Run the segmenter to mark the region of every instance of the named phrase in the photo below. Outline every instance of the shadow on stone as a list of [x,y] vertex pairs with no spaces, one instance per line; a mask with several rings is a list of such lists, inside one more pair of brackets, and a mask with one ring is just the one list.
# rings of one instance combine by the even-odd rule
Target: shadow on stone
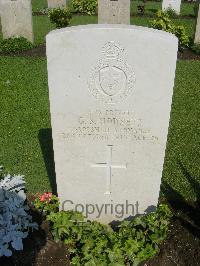
[[119,226],[122,222],[126,221],[130,222],[136,218],[140,216],[143,216],[145,213],[145,215],[150,213],[156,211],[156,206],[152,205],[151,205],[146,208],[148,209],[146,209],[144,214],[141,214],[131,215],[123,219],[122,221],[118,220],[114,220],[111,222],[109,224],[114,231],[115,231],[119,230]]

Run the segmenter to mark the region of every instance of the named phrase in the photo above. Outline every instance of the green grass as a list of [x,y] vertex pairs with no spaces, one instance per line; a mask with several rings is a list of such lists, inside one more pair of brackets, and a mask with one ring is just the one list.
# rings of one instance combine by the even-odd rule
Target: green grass
[[[51,189],[52,181],[54,174],[52,168],[52,160],[50,128],[50,121],[48,93],[46,63],[46,59],[32,59],[12,57],[0,57],[0,89],[1,93],[0,104],[1,108],[0,147],[0,164],[4,165],[9,172],[17,174],[19,173],[24,174],[27,182],[27,188],[32,192],[48,190]],[[163,175],[163,182],[165,193],[172,198],[180,195],[189,200],[195,200],[197,196],[193,183],[197,182],[196,189],[197,191],[200,181],[200,104],[200,93],[198,84],[200,79],[200,61],[178,61],[170,127],[169,134],[169,138]],[[50,159],[47,161],[42,157],[44,153]],[[48,170],[46,170],[45,163],[46,163]]]
[[[56,27],[52,24],[47,16],[33,16],[33,20],[34,40],[34,44],[37,45],[44,43],[46,34],[52,30]],[[96,24],[97,22],[97,16],[92,16],[78,15],[73,17],[70,25],[72,26],[77,25]],[[173,19],[173,20],[177,25],[181,25],[185,26],[186,29],[186,33],[191,37],[193,37],[195,30],[195,28],[196,24],[195,19]],[[150,22],[153,18],[144,17],[140,17],[136,16],[137,17],[131,17],[131,24],[134,25],[145,26],[145,27],[149,26],[150,28]],[[0,40],[2,39],[1,26],[0,27]]]
[[200,61],[178,61],[176,76],[170,126],[166,156],[163,175],[163,189],[167,195],[171,198],[177,199],[183,197],[189,200],[193,200],[200,199],[200,124],[200,92],[199,88],[200,72]]
[[47,6],[47,0],[32,0],[32,10],[33,12],[40,11],[42,9],[47,8],[48,4]]
[[[145,14],[153,15],[159,8],[160,10],[162,5],[161,1],[157,2],[149,1],[147,1],[145,5]],[[194,16],[194,9],[195,3],[189,3],[183,2],[181,5],[181,15],[190,15]],[[44,8],[47,8],[47,0],[32,0],[32,10],[35,11],[33,12],[38,11]],[[131,1],[131,14],[137,14],[137,6],[143,4],[143,1]]]
[[[195,20],[191,19],[190,20],[186,19],[172,19],[173,22],[178,25],[182,25],[184,26],[186,30],[186,35],[187,33],[189,37],[193,38],[195,31],[195,24],[196,26]],[[149,27],[150,27],[150,23],[153,19],[154,18],[141,17],[132,17],[131,20],[131,24],[134,25]]]
[[195,31],[196,26],[196,22],[195,19],[190,20],[186,19],[173,19],[174,23],[177,25],[182,25],[184,26],[186,30],[186,34],[190,37],[193,38]]
[[26,176],[27,188],[32,191],[43,190],[48,190],[50,186],[40,145],[39,138],[39,133],[41,129],[50,128],[48,93],[47,79],[46,60],[38,59],[32,59],[5,57],[0,57],[0,89],[1,93],[0,104],[1,108],[0,147],[0,162],[11,172],[17,174],[23,174]]
[[[51,25],[49,18],[46,16],[33,16],[34,39],[34,44],[37,45],[44,43],[46,34],[52,30],[56,28],[55,27],[52,23]],[[181,25],[185,26],[186,30],[186,33],[191,37],[193,37],[195,30],[195,26],[196,24],[194,19],[173,19],[173,20],[177,25]],[[96,24],[97,22],[97,17],[95,16],[87,16],[81,15],[83,16],[74,16],[71,22],[71,26],[77,25],[92,24]],[[145,27],[149,26],[150,28],[150,22],[153,18],[144,17],[140,17],[136,16],[138,17],[132,17],[131,20],[131,24],[134,25],[145,26]],[[0,31],[0,41],[2,38],[1,29]]]
[[[47,77],[46,64],[46,59],[21,58],[15,57],[0,57],[0,87],[1,95],[0,102],[1,110],[0,117],[1,121],[0,134],[0,164],[4,165],[9,172],[17,174],[21,173],[25,175],[28,190],[33,192],[49,190],[54,186],[53,157],[51,149],[51,140]],[[164,194],[172,198],[178,198],[183,197],[188,200],[194,200],[200,197],[200,118],[200,93],[198,85],[200,78],[200,61],[178,61],[172,109],[168,143],[164,168],[162,188]],[[50,22],[47,16],[33,16],[35,43],[37,45],[45,42],[45,35],[50,31],[55,28]],[[93,24],[97,23],[97,16],[74,16],[70,25]],[[195,30],[195,19],[180,19],[174,19],[175,23],[186,27],[187,34],[192,37]],[[131,24],[143,26],[149,26],[151,18],[134,16],[131,19]],[[34,12],[46,6],[46,1],[42,0],[32,0]],[[193,4],[182,3],[182,14],[190,15],[193,11]],[[162,4],[159,2],[147,2],[148,12],[153,12]],[[132,11],[136,10],[136,4],[139,2],[133,1]],[[0,31],[0,39],[3,38]]]
[[[33,16],[33,22],[34,40],[34,44],[37,45],[44,43],[46,34],[56,27],[52,24],[47,16]],[[97,23],[97,16],[91,16],[77,15],[72,18],[71,25],[93,24]],[[177,19],[174,19],[175,23],[186,27],[186,31],[189,36],[193,37],[195,30],[195,19],[186,19],[181,18]],[[132,16],[131,19],[131,24],[135,25],[146,26],[150,26],[150,21],[153,18],[147,17]],[[156,2],[148,1],[146,4],[146,14],[155,14],[156,10],[161,7],[161,2]],[[193,8],[195,4],[182,3],[181,8],[182,14],[187,15],[194,15],[194,11]],[[32,0],[33,11],[39,10],[47,6],[47,0]],[[137,6],[142,1],[132,1],[131,6],[132,13],[136,12]],[[1,25],[0,27],[0,41],[2,38]]]
[[47,16],[33,16],[33,20],[34,38],[34,44],[36,45],[41,44],[45,42],[45,37],[51,30],[55,29],[55,26],[52,24]]
[[[51,24],[47,16],[33,16],[34,37],[34,44],[36,45],[44,43],[46,34],[52,30],[56,27],[52,24]],[[72,26],[76,25],[95,24],[97,23],[97,17],[95,16],[87,16],[81,15],[83,16],[74,16],[72,20],[70,25]],[[173,21],[177,24],[185,26],[187,34],[191,37],[193,37],[195,30],[195,20],[193,19],[187,20],[189,19],[174,19]],[[131,20],[131,24],[133,25],[146,26],[144,27],[149,26],[150,28],[150,22],[153,18],[143,17],[132,17]],[[0,33],[0,39],[2,39],[2,35]]]
[[[162,3],[160,2],[147,1],[145,5],[145,15],[156,15],[154,14],[158,11],[156,10],[162,9]],[[181,10],[180,14],[186,16],[184,15],[191,16],[195,16],[194,8],[195,4],[196,3],[182,3],[181,6]],[[143,5],[143,1],[133,1],[131,4],[131,13],[134,17],[134,14],[137,14],[137,6],[139,5]]]

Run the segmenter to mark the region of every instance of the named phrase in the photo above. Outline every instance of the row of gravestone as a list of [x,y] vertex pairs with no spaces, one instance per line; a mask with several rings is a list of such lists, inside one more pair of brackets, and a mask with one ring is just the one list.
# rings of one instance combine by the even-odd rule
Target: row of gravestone
[[[83,212],[89,219],[97,219],[105,223],[118,219],[122,219],[153,210],[157,205],[163,168],[175,74],[178,45],[178,40],[173,34],[148,28],[126,25],[89,25],[85,26],[70,27],[53,31],[47,35],[47,61],[51,119],[55,165],[58,195],[61,203],[60,208],[65,210],[72,209]],[[25,11],[22,9],[17,12]]]
[[[13,1],[9,0],[1,0],[0,5],[0,10],[2,29],[4,39],[5,38],[22,36],[33,42],[33,34],[32,11],[31,0],[17,0]],[[130,24],[130,0],[99,0],[98,5],[98,24]],[[165,9],[169,7],[169,5],[178,12],[180,11],[180,5],[181,1],[179,0],[174,1],[170,0],[163,0],[163,8]],[[52,8],[56,7],[60,7],[65,5],[65,0],[48,0],[48,6]],[[200,12],[198,16],[195,39],[195,43],[200,42]]]
[[[0,3],[0,12],[1,22],[2,28],[3,38],[18,37],[24,37],[30,41],[31,42],[33,42],[34,38],[33,30],[32,13],[32,7],[31,0],[1,0]],[[61,7],[66,5],[66,1],[64,0],[48,0],[48,8],[52,8]]]

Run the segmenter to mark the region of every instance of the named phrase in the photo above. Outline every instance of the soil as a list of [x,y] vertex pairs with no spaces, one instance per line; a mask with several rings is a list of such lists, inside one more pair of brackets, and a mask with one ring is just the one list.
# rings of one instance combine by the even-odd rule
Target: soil
[[[46,57],[46,46],[47,45],[43,44],[32,49],[20,52],[12,53],[11,54],[5,53],[1,53],[0,51],[0,56],[5,56],[28,57]],[[179,51],[178,54],[178,59],[185,60],[200,60],[200,55],[195,54],[192,50],[188,49],[184,49],[183,51]]]
[[[159,10],[155,9],[151,9],[152,13],[153,14],[146,14],[145,12],[145,8],[143,12],[133,13],[131,13],[131,17],[145,17],[154,18],[156,13]],[[173,19],[194,19],[196,18],[195,15],[177,15],[179,16],[174,16]],[[38,11],[34,11],[33,14],[33,16],[47,16],[48,14],[43,13],[45,12]],[[79,13],[75,13],[76,16],[88,16],[87,14]],[[142,2],[140,6],[144,6],[144,5]]]
[[178,59],[183,60],[200,60],[200,53],[199,55],[194,53],[192,50],[188,49],[184,49],[182,52],[178,52]]
[[34,195],[28,195],[27,198],[30,203],[29,205],[31,209],[31,214],[33,218],[33,221],[39,223],[39,230],[35,230],[29,234],[29,237],[22,242],[24,247],[23,251],[19,251],[13,252],[13,256],[8,258],[4,257],[0,258],[0,266],[65,266],[70,265],[69,258],[69,254],[65,245],[61,242],[57,243],[53,241],[52,236],[49,231],[49,226],[48,221],[44,220],[41,214],[34,210],[31,204],[35,197]]
[[46,46],[47,45],[44,44],[40,45],[29,50],[13,53],[8,53],[0,52],[0,56],[4,56],[25,57],[46,57]]
[[176,212],[176,216],[173,218],[169,228],[168,234],[168,238],[164,241],[160,248],[160,251],[158,255],[149,261],[143,264],[145,266],[196,266],[200,265],[200,204],[190,204],[183,202],[173,202],[171,205],[172,209]]
[[[178,201],[170,203],[172,210],[176,214],[171,221],[167,238],[160,247],[160,252],[152,259],[141,264],[141,266],[200,266],[200,204],[191,204],[184,202],[176,202]],[[63,244],[54,242],[50,233],[49,232],[49,227],[48,222],[42,220],[42,216],[32,210],[33,219],[40,225],[40,230],[30,234],[28,238],[24,240],[24,250],[22,251],[14,252],[13,256],[9,258],[0,258],[0,265],[5,266],[70,266],[69,254],[65,245]]]
[[[155,18],[155,15],[158,10],[156,9],[152,9],[151,8],[152,14],[146,14],[145,11],[138,11],[138,12],[136,15],[135,13],[131,14],[132,19],[133,18],[138,17]],[[177,16],[172,17],[172,19],[187,19],[191,20],[192,18],[194,21],[195,17],[194,15],[179,15]],[[144,6],[144,4],[139,5],[142,6]]]
[[34,16],[47,16],[49,14],[44,14],[46,13],[39,11],[35,11],[31,14]]
[[[152,259],[142,264],[144,266],[200,266],[200,203],[188,203],[181,201],[177,202],[170,202],[171,207],[175,214],[176,214],[172,220],[170,226],[167,239],[163,243],[160,248],[160,253]],[[61,243],[54,242],[48,228],[48,223],[43,221],[42,222],[42,217],[32,210],[33,219],[39,224],[41,225],[39,231],[35,231],[30,234],[28,238],[24,240],[24,250],[22,251],[15,252],[11,258],[0,258],[0,266],[7,266],[66,266],[70,265],[68,252],[66,247]],[[46,48],[44,44],[30,50],[10,55],[8,56],[37,57],[46,57]],[[196,55],[190,49],[185,49],[184,51],[178,53],[178,58],[184,60],[200,60],[200,55]],[[30,196],[28,201],[31,201]]]

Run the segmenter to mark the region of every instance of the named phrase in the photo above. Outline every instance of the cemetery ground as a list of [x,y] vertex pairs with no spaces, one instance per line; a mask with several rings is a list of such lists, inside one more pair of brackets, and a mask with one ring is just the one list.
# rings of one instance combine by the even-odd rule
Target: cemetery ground
[[[55,174],[54,167],[48,94],[47,73],[45,53],[45,35],[54,28],[46,15],[34,15],[33,20],[35,41],[33,50],[16,55],[6,56],[0,55],[0,89],[1,93],[0,104],[1,108],[0,147],[0,162],[5,168],[6,172],[25,175],[27,191],[30,199],[37,192],[51,191],[56,192]],[[200,60],[186,60],[178,59],[177,67],[167,147],[162,182],[160,201],[169,203],[174,213],[174,217],[171,223],[167,240],[162,244],[160,253],[151,261],[146,262],[146,266],[155,265],[165,266],[176,265],[200,265],[200,184],[200,94],[199,90],[200,70]],[[21,252],[16,252],[11,259],[0,259],[0,265],[37,265],[51,265],[65,265],[69,263],[67,250],[63,245],[53,242],[48,231],[48,225],[43,223],[40,231],[36,232],[25,241],[25,250]],[[194,4],[183,2],[180,18],[174,18],[175,23],[184,25],[189,36],[193,36],[195,31]],[[149,26],[149,21],[154,15],[156,9],[161,7],[161,2],[148,1],[146,7],[145,16],[134,16],[137,12],[137,3],[132,1],[132,11],[131,24]],[[71,25],[89,24],[97,23],[97,16],[75,15],[72,20]],[[37,12],[47,6],[46,1],[33,0],[33,12]],[[34,213],[35,220],[41,222],[41,217]],[[190,54],[186,57],[196,58]],[[49,239],[45,240],[47,235]]]

